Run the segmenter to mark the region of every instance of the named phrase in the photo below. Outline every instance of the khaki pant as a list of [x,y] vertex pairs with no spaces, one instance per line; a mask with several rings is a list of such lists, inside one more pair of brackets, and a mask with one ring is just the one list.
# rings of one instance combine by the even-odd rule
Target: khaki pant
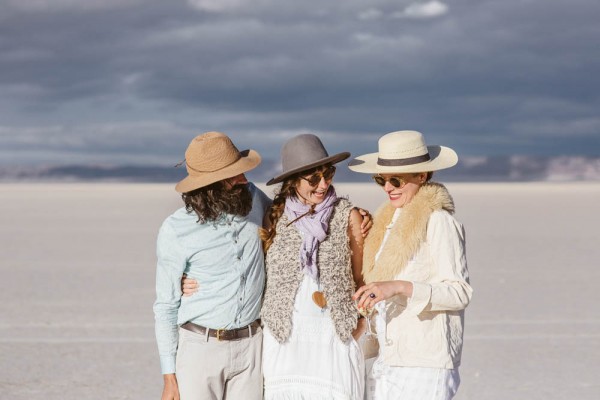
[[208,400],[235,399],[261,400],[263,395],[262,354],[262,329],[258,330],[252,337],[229,341],[221,341],[217,339],[179,328],[179,342],[176,361],[176,375],[181,396],[181,400]]

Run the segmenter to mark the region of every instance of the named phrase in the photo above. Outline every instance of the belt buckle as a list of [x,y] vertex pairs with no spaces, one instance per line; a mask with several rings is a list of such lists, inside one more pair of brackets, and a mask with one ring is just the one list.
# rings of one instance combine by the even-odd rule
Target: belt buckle
[[223,339],[221,337],[221,333],[222,335],[224,331],[225,333],[225,329],[217,329],[216,336],[216,337],[218,341],[222,341]]

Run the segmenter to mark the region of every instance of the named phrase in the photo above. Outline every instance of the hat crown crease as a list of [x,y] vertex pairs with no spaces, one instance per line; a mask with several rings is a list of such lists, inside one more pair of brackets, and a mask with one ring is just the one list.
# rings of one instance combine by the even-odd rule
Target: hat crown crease
[[380,156],[385,156],[382,158],[404,158],[407,156],[422,155],[428,153],[427,147],[423,145],[418,146],[410,149],[402,149],[380,150]]
[[288,171],[294,169],[307,165],[329,156],[321,141],[316,136],[307,134],[305,135],[300,135],[289,142],[282,148],[281,156],[282,160],[282,166],[284,171]]
[[197,138],[193,141],[190,147],[186,152],[186,166],[190,175],[197,175],[194,173],[201,173],[214,172],[224,168],[234,163],[240,159],[241,155],[239,151],[227,136],[220,134],[215,134]]
[[416,131],[398,131],[386,135],[379,140],[379,157],[387,159],[398,158],[406,158],[418,155],[423,155],[428,153],[428,150],[422,134]]

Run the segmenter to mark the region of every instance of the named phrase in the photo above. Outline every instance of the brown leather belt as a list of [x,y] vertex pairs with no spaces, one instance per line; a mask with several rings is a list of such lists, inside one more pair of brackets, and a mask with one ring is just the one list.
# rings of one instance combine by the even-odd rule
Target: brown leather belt
[[230,330],[206,328],[202,326],[189,322],[184,323],[181,327],[182,328],[201,335],[206,335],[208,329],[208,336],[216,338],[220,341],[223,340],[233,340],[247,338],[253,335],[260,327],[260,319],[259,319],[244,327]]

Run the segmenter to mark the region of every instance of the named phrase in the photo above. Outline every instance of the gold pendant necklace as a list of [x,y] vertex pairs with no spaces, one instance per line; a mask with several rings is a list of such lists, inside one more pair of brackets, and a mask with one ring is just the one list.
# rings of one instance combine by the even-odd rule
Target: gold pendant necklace
[[315,304],[322,309],[326,307],[327,303],[326,297],[322,291],[314,291],[312,295],[312,299]]

